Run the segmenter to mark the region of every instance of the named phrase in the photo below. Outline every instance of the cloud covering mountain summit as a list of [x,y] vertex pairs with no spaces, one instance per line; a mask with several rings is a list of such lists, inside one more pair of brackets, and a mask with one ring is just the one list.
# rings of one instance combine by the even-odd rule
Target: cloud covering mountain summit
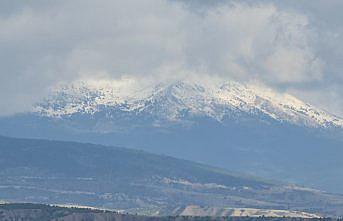
[[[327,62],[332,67],[336,67],[333,59],[328,59],[343,50],[336,46],[330,55],[323,51],[333,42],[339,42],[340,30],[333,28],[330,35],[322,36],[321,27],[311,18],[315,15],[270,1],[263,1],[234,3],[230,1],[216,6],[197,8],[186,2],[161,0],[123,1],[63,1],[41,1],[19,4],[15,1],[6,1],[1,3],[0,20],[0,64],[1,68],[0,83],[0,115],[6,115],[27,110],[48,93],[48,88],[60,82],[66,82],[80,79],[102,77],[116,79],[128,75],[143,79],[148,78],[168,79],[172,76],[184,77],[191,73],[199,77],[208,76],[226,79],[231,78],[241,81],[259,81],[279,90],[290,91],[312,101],[318,102],[321,107],[326,107],[338,114],[341,101],[336,99],[340,91],[337,85],[341,82],[338,73],[327,69]],[[320,94],[321,99],[314,99],[309,94]]]

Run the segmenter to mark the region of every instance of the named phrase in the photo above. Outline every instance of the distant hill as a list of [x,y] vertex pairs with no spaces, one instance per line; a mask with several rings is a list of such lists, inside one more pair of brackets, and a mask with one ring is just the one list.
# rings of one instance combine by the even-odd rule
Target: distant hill
[[18,220],[23,221],[96,221],[107,221],[111,220],[130,221],[333,221],[336,219],[324,218],[307,218],[267,217],[263,216],[259,217],[250,217],[246,216],[242,217],[229,217],[231,216],[216,217],[183,216],[147,216],[123,214],[104,210],[81,208],[70,208],[37,204],[4,204],[0,206],[0,221]]
[[301,211],[326,215],[343,215],[343,196],[330,194],[293,185],[280,184],[256,178],[229,172],[225,170],[175,158],[122,148],[80,143],[0,137],[0,200],[12,202],[25,202],[80,205],[121,210],[133,213],[145,214],[174,215],[181,214],[187,206],[194,205],[202,207],[210,207],[218,209],[229,208],[257,208]]

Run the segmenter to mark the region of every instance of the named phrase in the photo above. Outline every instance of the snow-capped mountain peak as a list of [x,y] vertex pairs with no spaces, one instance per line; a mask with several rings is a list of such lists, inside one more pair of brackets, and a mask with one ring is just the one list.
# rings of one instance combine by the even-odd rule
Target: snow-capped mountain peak
[[152,119],[163,120],[173,122],[181,122],[190,116],[208,117],[220,122],[227,117],[232,117],[239,113],[245,113],[253,117],[266,116],[273,120],[312,127],[343,127],[343,119],[328,113],[302,101],[291,95],[279,93],[269,89],[251,85],[246,85],[231,81],[219,84],[206,85],[189,81],[178,81],[170,83],[163,83],[146,85],[127,79],[119,81],[93,81],[77,82],[67,85],[63,85],[54,89],[49,97],[35,107],[35,111],[42,115],[50,117],[69,117],[75,114],[94,114],[103,111],[113,114],[120,112],[148,116]]

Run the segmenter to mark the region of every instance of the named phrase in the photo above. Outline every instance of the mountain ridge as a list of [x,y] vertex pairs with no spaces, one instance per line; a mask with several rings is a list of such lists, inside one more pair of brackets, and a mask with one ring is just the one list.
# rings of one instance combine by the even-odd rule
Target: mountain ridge
[[125,83],[101,83],[93,85],[85,81],[57,87],[47,99],[36,106],[35,111],[40,114],[50,117],[66,117],[78,113],[93,114],[107,108],[110,110],[119,110],[125,112],[132,112],[136,113],[144,112],[151,115],[156,118],[161,118],[168,121],[179,121],[184,112],[197,116],[206,116],[221,122],[226,115],[232,115],[243,112],[253,115],[264,115],[273,120],[281,122],[286,121],[294,124],[312,127],[334,127],[343,128],[343,119],[314,107],[288,94],[283,94],[267,89],[244,85],[233,81],[207,86],[187,81],[176,81],[176,82],[153,85],[147,88],[133,92],[122,92]]

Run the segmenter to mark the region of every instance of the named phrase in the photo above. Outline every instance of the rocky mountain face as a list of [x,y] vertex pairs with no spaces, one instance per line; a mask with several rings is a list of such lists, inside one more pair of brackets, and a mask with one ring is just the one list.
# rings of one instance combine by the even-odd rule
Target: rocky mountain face
[[276,183],[244,175],[232,173],[221,169],[187,161],[128,149],[81,143],[9,138],[0,137],[0,199],[9,202],[25,202],[76,205],[113,209],[126,212],[153,215],[169,215],[190,214],[194,209],[194,205],[204,211],[225,211],[225,208],[251,208],[250,213],[258,214],[258,209],[269,210],[279,213],[278,210],[288,210],[327,215],[343,215],[343,196],[330,194],[317,190],[293,185]]
[[272,179],[301,184],[333,192],[343,192],[343,186],[336,184],[343,182],[343,162],[340,158],[343,154],[343,119],[328,113],[287,94],[283,94],[261,87],[230,82],[207,84],[184,81],[148,85],[126,79],[119,81],[99,81],[77,82],[56,87],[46,99],[35,106],[33,112],[20,114],[13,116],[0,118],[0,134],[11,136],[31,138],[43,138],[87,142],[128,147],[190,160]]

